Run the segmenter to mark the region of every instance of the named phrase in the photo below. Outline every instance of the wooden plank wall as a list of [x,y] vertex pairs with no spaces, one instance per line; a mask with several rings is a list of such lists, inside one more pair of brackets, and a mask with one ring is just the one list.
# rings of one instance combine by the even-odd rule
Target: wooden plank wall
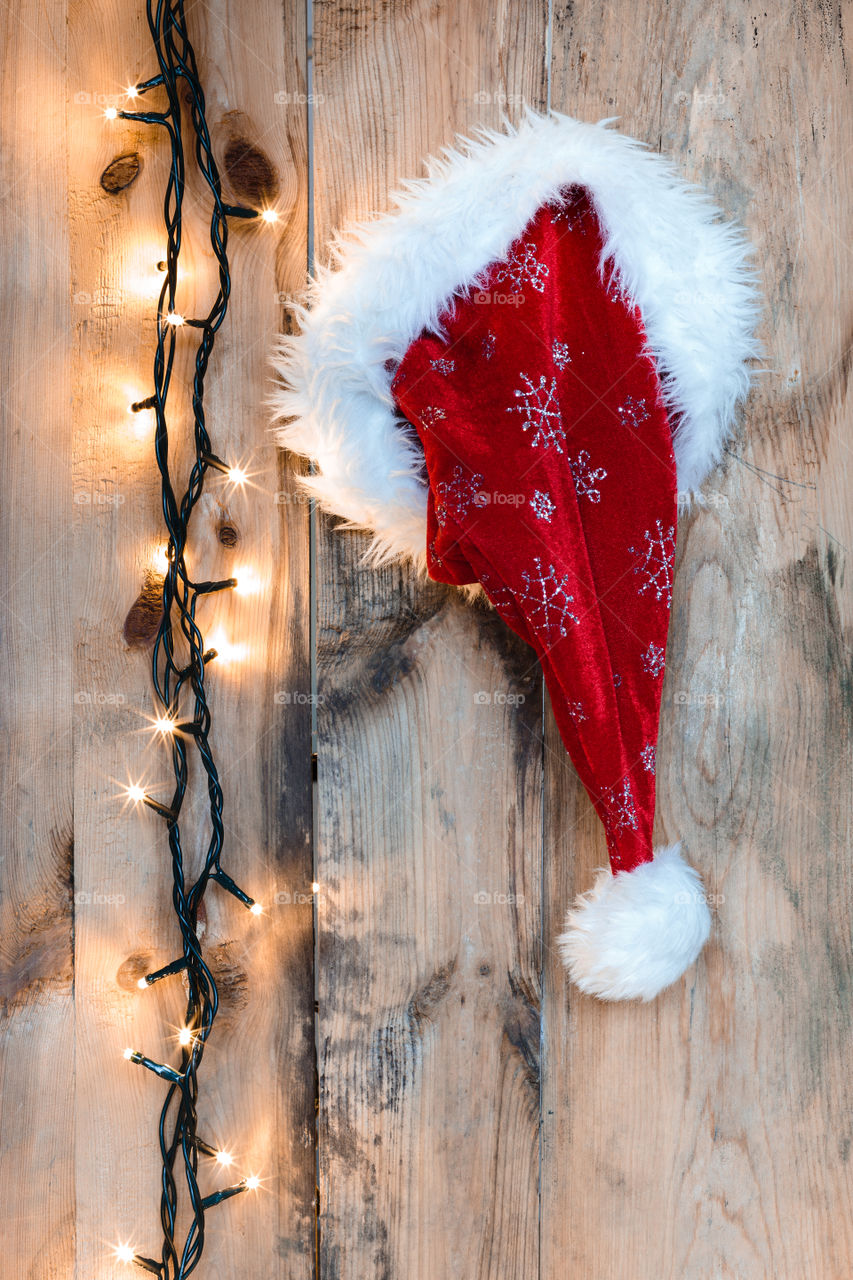
[[[164,1086],[121,1058],[127,1043],[170,1061],[184,1000],[179,978],[139,993],[136,979],[178,953],[165,830],[151,812],[122,805],[120,784],[142,779],[163,799],[171,795],[171,766],[145,725],[153,710],[148,647],[127,644],[122,627],[164,538],[151,433],[137,438],[127,404],[150,391],[158,260],[165,254],[161,212],[170,156],[165,133],[102,117],[123,86],[156,70],[142,7],[80,0],[4,11],[4,331],[8,369],[3,379],[4,455],[12,500],[3,502],[4,845],[3,856],[4,1049],[3,1094],[4,1275],[53,1278],[126,1276],[110,1247],[122,1241],[150,1255],[160,1252],[158,1120]],[[301,286],[307,266],[306,16],[304,7],[243,3],[193,11],[212,124],[229,199],[271,198],[282,216],[276,228],[236,223],[230,245],[234,292],[209,371],[208,427],[219,451],[250,470],[245,493],[211,482],[193,524],[193,556],[201,580],[250,564],[262,585],[258,595],[206,603],[199,615],[203,628],[221,626],[244,653],[210,672],[213,739],[225,795],[225,868],[268,907],[260,921],[215,890],[208,893],[204,939],[223,1003],[201,1074],[200,1124],[205,1137],[233,1150],[237,1172],[262,1175],[262,1187],[208,1214],[206,1274],[252,1276],[308,1278],[314,1273],[315,1127],[311,794],[308,514],[269,435],[263,401],[271,340],[281,323],[283,294]],[[205,193],[193,175],[186,196],[181,308],[206,312],[215,293]],[[173,386],[174,470],[187,472],[187,366],[180,358]],[[118,155],[139,156],[139,176],[121,191],[105,191],[100,175]],[[204,791],[181,824],[191,863],[201,834]],[[220,1172],[205,1172],[209,1190],[228,1181]]]
[[[205,1061],[210,1131],[265,1174],[263,1191],[215,1211],[201,1275],[256,1280],[604,1280],[839,1280],[851,1274],[850,877],[850,516],[851,151],[849,6],[775,5],[754,15],[741,4],[563,5],[558,0],[313,4],[313,86],[307,76],[307,5],[277,0],[214,1],[190,10],[218,153],[233,196],[267,184],[283,217],[276,228],[235,228],[232,311],[217,343],[210,384],[211,431],[226,452],[249,463],[254,485],[239,497],[213,485],[196,529],[198,562],[217,570],[249,558],[265,584],[260,596],[233,603],[220,619],[248,651],[211,683],[232,854],[243,881],[271,905],[262,922],[212,898],[205,933],[225,996],[215,1047]],[[524,102],[592,119],[619,115],[620,127],[668,153],[750,229],[765,297],[765,367],[731,456],[707,487],[707,507],[682,519],[659,755],[658,839],[683,838],[714,899],[714,936],[691,978],[649,1006],[601,1006],[568,990],[552,944],[565,905],[605,857],[601,830],[561,748],[531,654],[490,614],[398,568],[374,572],[360,562],[366,540],[316,522],[317,791],[311,839],[308,515],[293,495],[293,460],[274,451],[265,432],[266,352],[306,269],[311,218],[318,257],[335,227],[387,205],[390,190],[457,133],[519,115]],[[114,1280],[108,1245],[120,1239],[156,1250],[158,1082],[120,1060],[125,1042],[165,1055],[179,990],[135,991],[138,973],[168,958],[174,946],[161,827],[115,801],[118,783],[142,773],[155,787],[167,774],[138,713],[152,709],[146,654],[121,637],[161,531],[151,444],[128,433],[127,396],[150,380],[152,292],[165,164],[164,142],[130,125],[104,126],[98,102],[150,67],[145,16],[114,3],[27,1],[4,12],[0,187],[4,292],[2,646],[4,752],[1,837],[3,1263],[26,1280]],[[202,193],[193,187],[188,203],[187,308],[204,305],[210,281]],[[102,169],[125,150],[141,155],[140,177],[119,194],[100,187]],[[319,1249],[315,1259],[315,1060],[319,1079]],[[314,939],[310,882],[319,881]]]
[[[844,596],[844,558],[850,543],[848,370],[851,200],[847,63],[842,14],[809,5],[751,14],[740,5],[533,5],[406,5],[315,6],[317,243],[340,221],[386,205],[389,190],[456,133],[545,102],[586,119],[619,115],[621,127],[670,154],[751,229],[767,303],[767,365],[734,457],[709,486],[709,507],[683,521],[659,760],[659,840],[684,839],[715,901],[714,939],[692,977],[650,1007],[603,1007],[569,992],[552,946],[564,906],[605,858],[603,835],[546,716],[543,745],[535,673],[524,650],[455,598],[391,570],[376,578],[360,567],[358,536],[323,533],[319,576],[321,707],[317,860],[327,890],[320,911],[321,1274],[332,1277],[600,1278],[839,1277],[853,1271],[848,1154],[851,1090],[843,1059],[850,1032],[849,845],[849,592]],[[476,690],[526,693],[520,710],[472,705]]]
[[63,1],[25,2],[18,11],[4,7],[0,20],[3,75],[0,84],[0,192],[3,232],[0,301],[4,354],[0,396],[2,471],[6,488],[0,507],[2,538],[0,604],[0,717],[3,745],[0,761],[0,951],[2,974],[0,1081],[0,1150],[3,1168],[2,1258],[12,1273],[60,1277],[73,1274],[75,1195],[74,1142],[75,1022],[71,877],[73,873],[72,604],[68,567],[71,557],[71,437],[68,410],[71,388],[72,315],[65,151],[65,41]]

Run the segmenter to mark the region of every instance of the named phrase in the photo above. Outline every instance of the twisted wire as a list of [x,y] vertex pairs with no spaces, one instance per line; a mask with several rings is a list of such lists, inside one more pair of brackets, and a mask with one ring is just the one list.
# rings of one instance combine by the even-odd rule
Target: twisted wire
[[[231,283],[227,253],[229,217],[256,217],[259,211],[225,204],[206,119],[204,94],[186,24],[183,0],[146,0],[147,19],[159,69],[156,75],[135,87],[139,95],[162,89],[168,105],[162,110],[118,111],[118,117],[163,127],[168,135],[172,155],[162,209],[166,231],[165,276],[158,300],[152,395],[133,408],[153,408],[155,419],[154,451],[161,480],[163,517],[168,535],[167,566],[162,592],[162,617],[153,647],[152,676],[157,704],[175,730],[168,738],[175,781],[174,793],[167,807],[145,796],[145,802],[165,819],[172,870],[172,903],[180,935],[181,956],[145,979],[146,985],[175,974],[183,974],[187,995],[185,1025],[191,1035],[177,1068],[158,1063],[135,1051],[125,1055],[169,1083],[159,1122],[159,1144],[162,1164],[160,1212],[163,1241],[159,1260],[134,1254],[133,1262],[164,1280],[185,1280],[198,1266],[204,1247],[206,1210],[246,1188],[246,1180],[204,1197],[199,1186],[199,1156],[217,1154],[197,1133],[198,1073],[220,1004],[215,979],[204,958],[198,934],[198,909],[212,880],[250,908],[255,904],[223,869],[223,794],[210,741],[211,718],[205,682],[206,667],[217,655],[207,649],[195,614],[200,597],[236,586],[235,579],[194,583],[185,560],[191,518],[203,491],[207,471],[228,469],[214,452],[205,421],[205,380],[217,332],[226,317]],[[174,323],[178,271],[187,162],[181,98],[187,102],[197,168],[212,199],[210,243],[218,265],[219,291],[206,317]],[[198,331],[191,399],[195,456],[183,494],[177,495],[170,458],[167,407],[177,344],[185,327]],[[202,772],[198,782],[207,789],[209,832],[203,865],[194,880],[187,873],[179,820],[189,791],[188,746],[194,745]],[[184,1184],[188,1203],[179,1195]],[[191,718],[181,712],[191,705]]]

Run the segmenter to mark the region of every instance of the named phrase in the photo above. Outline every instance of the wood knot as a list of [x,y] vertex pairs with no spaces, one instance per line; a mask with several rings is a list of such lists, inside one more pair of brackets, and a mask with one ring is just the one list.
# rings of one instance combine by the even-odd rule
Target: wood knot
[[137,990],[139,980],[145,976],[151,968],[150,957],[143,953],[132,953],[120,966],[116,975],[117,985],[126,991]]
[[240,535],[239,531],[233,524],[226,521],[219,525],[217,533],[220,543],[227,548],[234,548],[238,543],[240,539]]
[[438,968],[426,983],[422,985],[409,1001],[407,1011],[410,1024],[423,1034],[426,1024],[434,1021],[438,1009],[450,991],[457,961],[454,956],[448,963]]
[[242,956],[236,955],[234,943],[224,942],[211,947],[208,960],[220,997],[220,1012],[217,1025],[233,1025],[234,1017],[247,1006],[249,997],[249,980]]
[[105,169],[101,175],[100,182],[103,189],[109,193],[116,193],[130,186],[138,176],[141,166],[140,155],[136,152],[127,152],[116,157]]
[[128,612],[123,628],[123,637],[128,646],[138,648],[146,647],[153,642],[160,624],[162,613],[162,594],[164,577],[148,570],[139,594]]
[[230,183],[236,194],[248,204],[255,207],[274,203],[279,193],[279,181],[277,171],[265,153],[244,138],[238,137],[230,140],[225,148],[224,165]]

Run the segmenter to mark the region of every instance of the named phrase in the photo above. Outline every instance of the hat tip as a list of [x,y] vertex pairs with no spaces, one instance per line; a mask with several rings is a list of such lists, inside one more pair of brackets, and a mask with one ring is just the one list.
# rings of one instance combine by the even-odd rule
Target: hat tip
[[677,980],[695,962],[710,933],[711,918],[700,875],[681,858],[680,843],[655,850],[653,861],[614,876],[608,868],[601,869],[591,890],[579,896],[567,915],[565,931],[557,938],[558,949],[572,981],[582,991],[603,1000],[650,1000]]

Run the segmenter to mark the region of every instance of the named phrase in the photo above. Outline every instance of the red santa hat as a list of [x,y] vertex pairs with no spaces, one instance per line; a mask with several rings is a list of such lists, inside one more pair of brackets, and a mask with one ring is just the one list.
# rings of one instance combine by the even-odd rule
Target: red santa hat
[[572,978],[583,991],[605,999],[650,999],[692,965],[710,932],[710,916],[698,874],[682,859],[679,845],[652,850],[656,747],[672,585],[678,502],[689,500],[722,453],[738,402],[747,394],[758,301],[744,236],[642,144],[597,125],[529,113],[518,130],[483,134],[430,164],[428,177],[394,197],[399,210],[356,228],[334,245],[332,268],[317,272],[297,336],[282,338],[276,364],[282,378],[274,397],[280,442],[317,462],[317,473],[301,481],[323,508],[372,533],[372,561],[410,560],[436,580],[461,586],[478,582],[506,623],[536,649],[562,739],[606,831],[610,863],[570,911],[558,944]]

